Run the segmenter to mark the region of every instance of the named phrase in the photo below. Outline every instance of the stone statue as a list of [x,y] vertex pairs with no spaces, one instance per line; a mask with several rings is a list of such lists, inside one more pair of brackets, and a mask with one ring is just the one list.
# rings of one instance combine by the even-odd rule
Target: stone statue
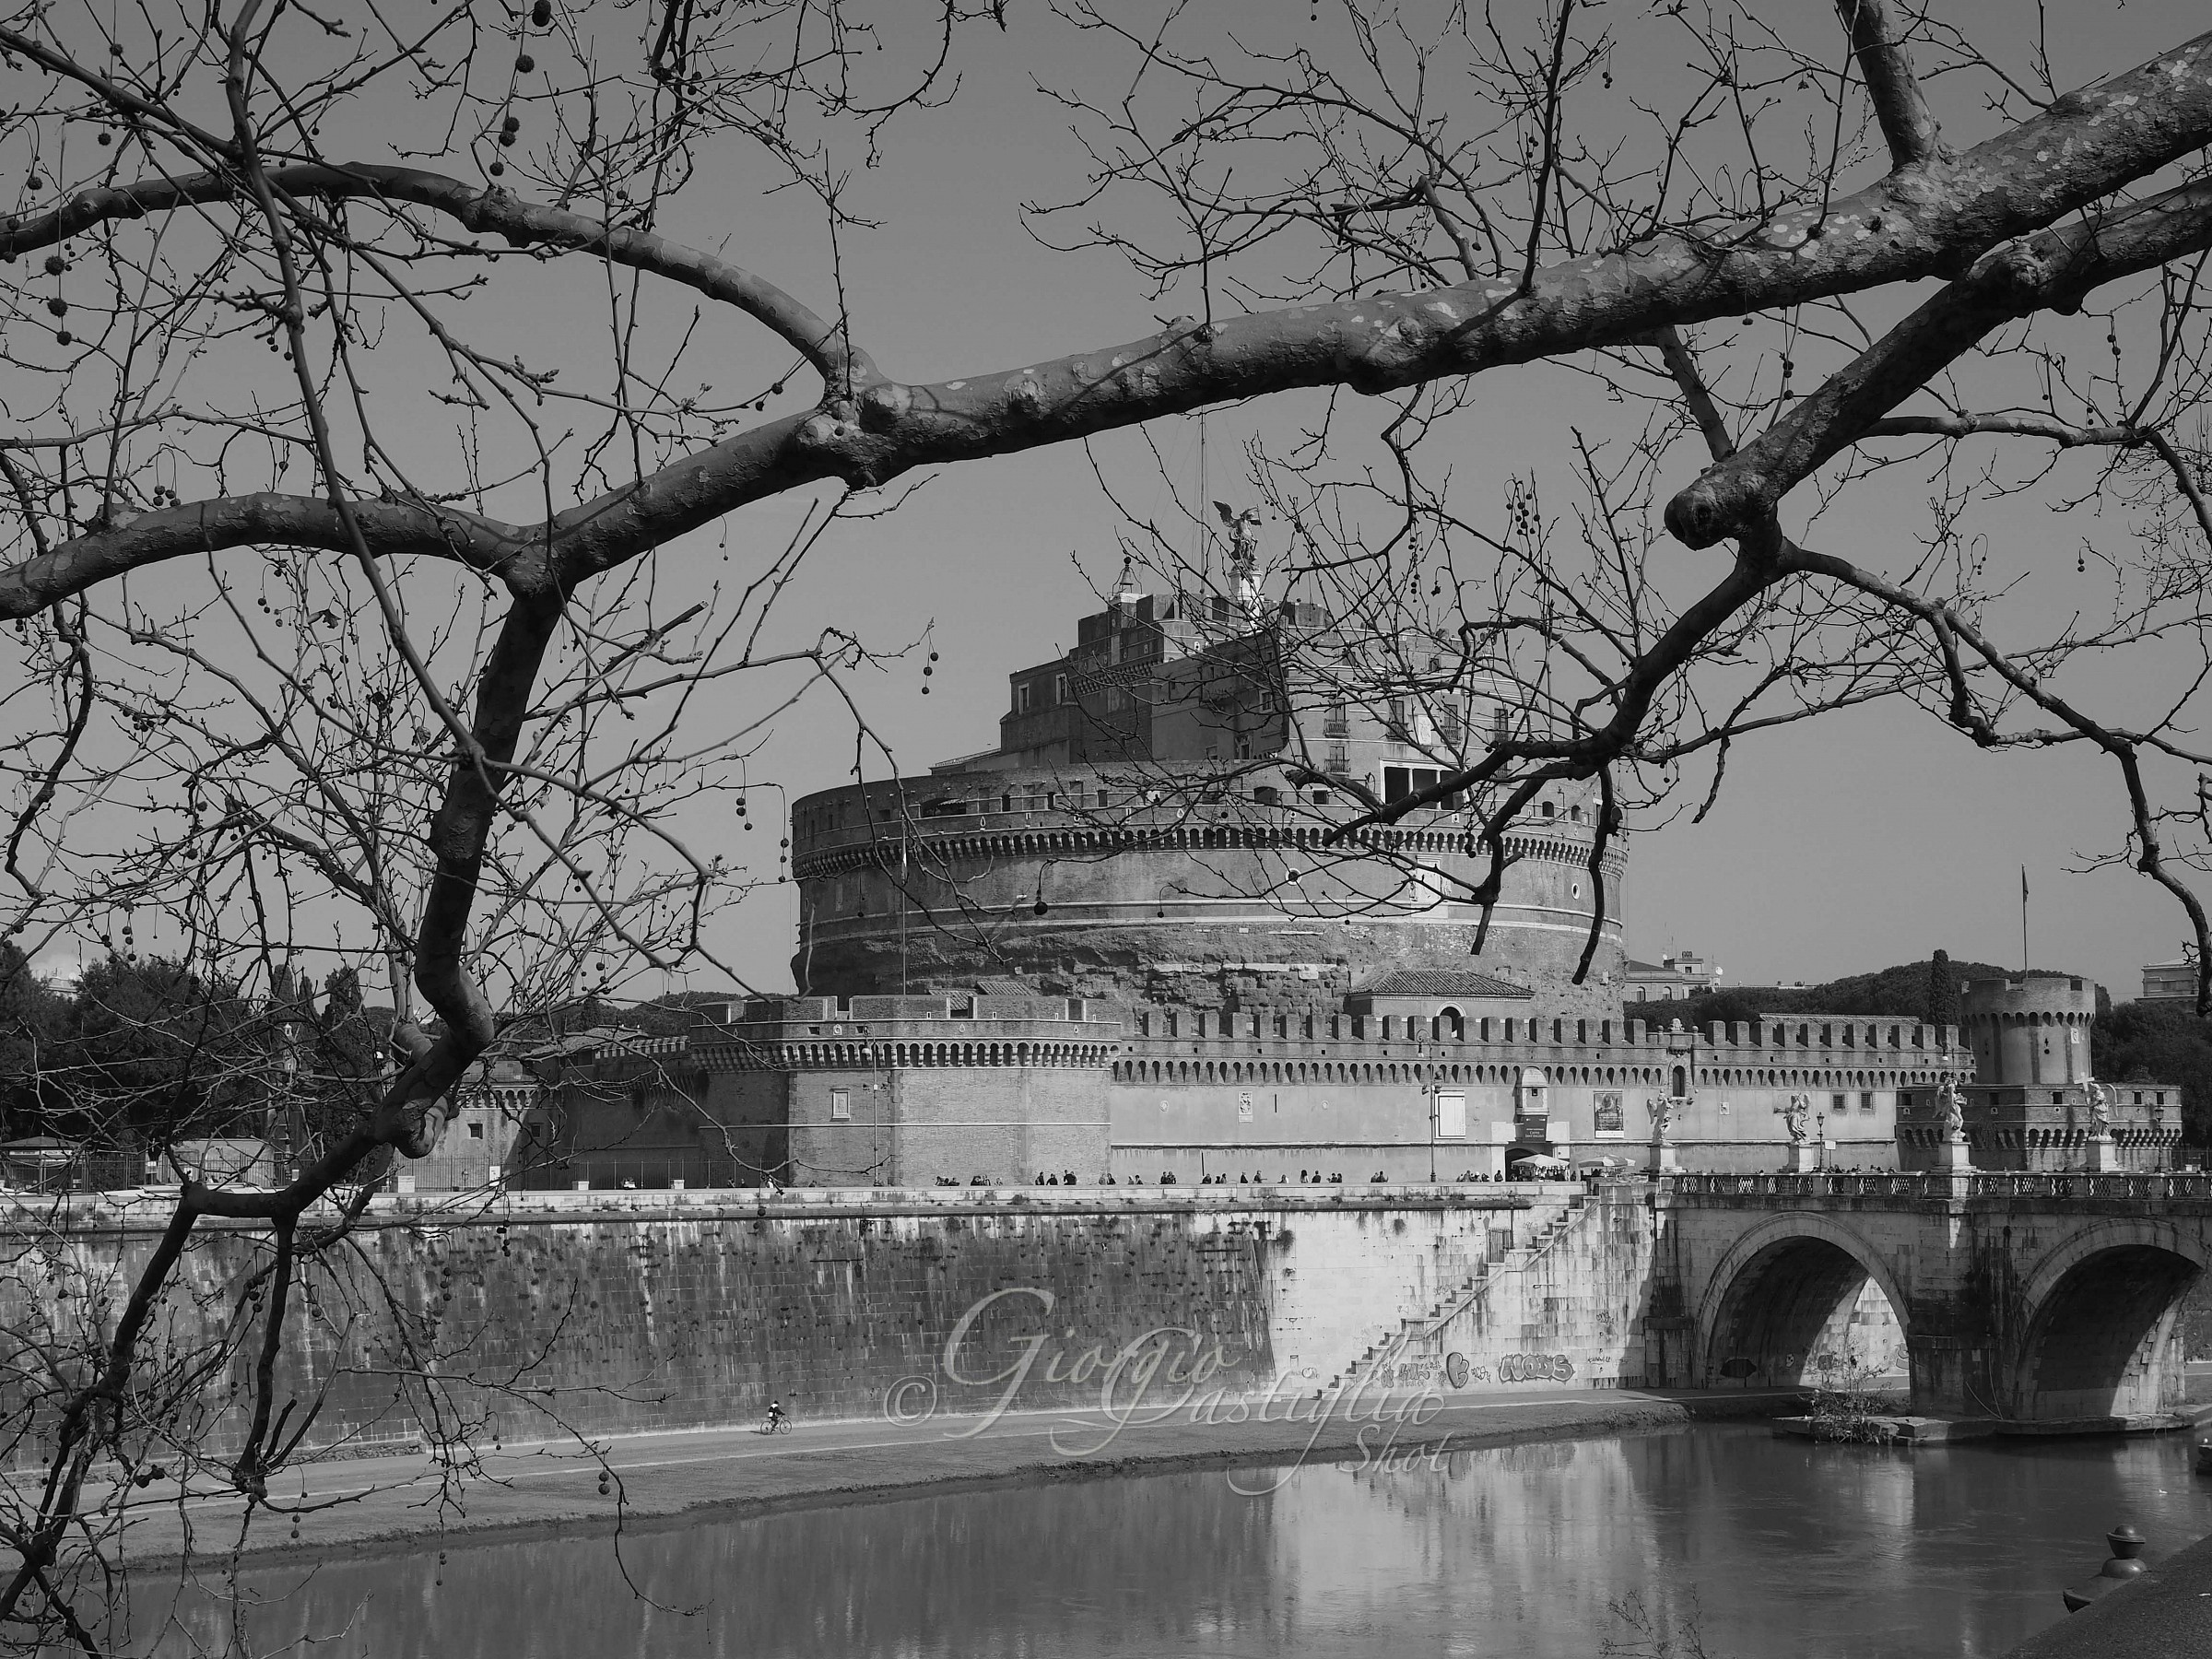
[[1670,1099],[1657,1096],[1647,1097],[1647,1110],[1653,1118],[1654,1138],[1664,1140],[1668,1133],[1674,1110],[1674,1103]]
[[1943,1132],[1945,1138],[1954,1143],[1962,1143],[1966,1140],[1965,1117],[1965,1100],[1955,1077],[1946,1077],[1939,1089],[1937,1098],[1943,1119]]
[[1256,559],[1257,530],[1263,517],[1256,509],[1249,508],[1235,513],[1227,503],[1217,500],[1214,504],[1224,524],[1229,527],[1231,536],[1230,559],[1233,566],[1250,566]]
[[2112,1090],[2101,1082],[2091,1080],[2086,1085],[2090,1110],[2093,1136],[2107,1137],[2111,1132]]
[[1785,1125],[1792,1144],[1803,1145],[1806,1137],[1809,1098],[1802,1093],[1791,1096],[1784,1112]]
[[1249,508],[1234,514],[1227,503],[1217,500],[1214,505],[1231,535],[1230,567],[1236,603],[1246,614],[1256,615],[1259,603],[1259,584],[1257,571],[1257,530],[1263,519],[1257,509]]

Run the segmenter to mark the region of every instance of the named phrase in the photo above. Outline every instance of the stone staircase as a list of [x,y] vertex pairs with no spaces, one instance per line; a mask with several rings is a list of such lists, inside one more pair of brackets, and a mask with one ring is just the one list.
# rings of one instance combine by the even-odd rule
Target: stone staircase
[[1600,1213],[1587,1194],[1574,1194],[1557,1213],[1546,1218],[1527,1244],[1514,1246],[1483,1264],[1420,1313],[1401,1317],[1395,1328],[1382,1333],[1355,1359],[1316,1394],[1335,1388],[1349,1391],[1363,1383],[1386,1387],[1416,1385],[1430,1381],[1444,1382],[1441,1336],[1457,1320],[1486,1308],[1498,1309],[1507,1300],[1506,1291],[1525,1283],[1529,1275],[1568,1241],[1585,1230],[1590,1218]]

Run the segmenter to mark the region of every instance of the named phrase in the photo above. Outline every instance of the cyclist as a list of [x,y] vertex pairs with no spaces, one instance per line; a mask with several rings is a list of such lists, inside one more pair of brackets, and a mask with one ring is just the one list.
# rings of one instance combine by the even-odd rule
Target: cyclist
[[779,1400],[771,1400],[767,1412],[766,1431],[771,1433],[776,1432],[784,1421],[785,1416],[783,1408]]

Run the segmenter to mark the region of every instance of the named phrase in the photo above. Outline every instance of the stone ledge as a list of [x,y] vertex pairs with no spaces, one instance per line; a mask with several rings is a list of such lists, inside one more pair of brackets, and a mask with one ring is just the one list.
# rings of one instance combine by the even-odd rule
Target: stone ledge
[[[2196,1659],[2212,1651],[2212,1538],[2206,1538],[2151,1566],[2141,1575],[2088,1608],[2070,1615],[2012,1651],[2005,1659],[2108,1659],[2124,1654],[2129,1659]],[[2096,1539],[2087,1539],[2083,1548],[2083,1573],[2096,1571]],[[2052,1605],[2059,1604],[2062,1587],[2055,1583],[2048,1589]]]
[[[769,1219],[816,1221],[859,1218],[958,1216],[1077,1216],[1524,1210],[1588,1190],[1579,1182],[1339,1187],[1161,1187],[877,1189],[847,1188],[786,1190],[771,1198],[757,1189],[475,1193],[379,1194],[356,1226],[361,1230]],[[0,1232],[19,1225],[71,1232],[158,1232],[167,1226],[175,1194],[153,1189],[90,1194],[0,1212]],[[202,1231],[262,1231],[266,1222],[209,1217],[198,1223]],[[320,1204],[308,1211],[310,1220],[334,1218],[335,1206]]]

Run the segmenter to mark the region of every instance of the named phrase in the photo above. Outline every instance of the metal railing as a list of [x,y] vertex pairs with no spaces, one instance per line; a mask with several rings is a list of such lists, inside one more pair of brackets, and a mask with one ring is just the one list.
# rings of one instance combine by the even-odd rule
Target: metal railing
[[2212,1175],[2203,1171],[2159,1173],[2073,1171],[2036,1172],[1975,1171],[1953,1174],[1942,1171],[1860,1172],[1667,1172],[1657,1178],[1671,1191],[1680,1196],[1744,1196],[1921,1198],[2025,1198],[2055,1202],[2099,1199],[2212,1200]]

